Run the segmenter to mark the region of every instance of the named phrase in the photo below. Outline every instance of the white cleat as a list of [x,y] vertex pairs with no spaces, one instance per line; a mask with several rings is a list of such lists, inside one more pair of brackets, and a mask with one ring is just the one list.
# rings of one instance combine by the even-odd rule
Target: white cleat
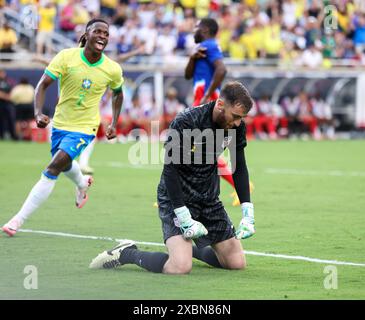
[[7,234],[11,237],[14,236],[22,224],[23,223],[19,220],[14,218],[12,219],[2,227],[2,231],[6,233]]
[[115,268],[121,265],[121,263],[119,259],[123,250],[127,248],[132,248],[137,249],[137,248],[134,241],[130,240],[122,240],[117,246],[110,250],[106,251],[103,252],[93,259],[89,266],[89,268],[96,269],[103,269],[101,268],[108,269]]
[[81,189],[77,187],[76,188],[76,207],[81,209],[85,204],[87,202],[88,198],[87,192],[90,187],[93,183],[94,181],[92,176],[86,174],[85,179],[87,179],[87,187]]

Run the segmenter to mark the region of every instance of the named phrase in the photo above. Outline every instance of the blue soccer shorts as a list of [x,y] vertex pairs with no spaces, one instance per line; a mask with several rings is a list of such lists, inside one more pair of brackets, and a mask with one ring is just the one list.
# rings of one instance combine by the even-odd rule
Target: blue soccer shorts
[[63,150],[65,152],[70,156],[72,160],[78,157],[81,153],[92,141],[95,137],[94,135],[90,135],[82,133],[76,132],[67,131],[53,128],[51,138],[51,153],[53,158],[55,153],[59,150]]

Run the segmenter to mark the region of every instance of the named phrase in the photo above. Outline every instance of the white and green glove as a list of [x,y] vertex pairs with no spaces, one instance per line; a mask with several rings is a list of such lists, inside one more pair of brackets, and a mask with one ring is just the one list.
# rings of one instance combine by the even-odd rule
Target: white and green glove
[[254,209],[253,204],[249,202],[246,202],[241,204],[241,206],[243,217],[236,231],[235,235],[237,239],[246,239],[252,236],[256,232],[255,230],[254,223],[255,225],[254,216]]
[[208,232],[206,228],[205,228],[203,224],[193,219],[192,218],[189,209],[185,206],[182,207],[174,209],[174,211],[176,215],[180,225],[180,228],[182,232],[185,239],[195,239],[208,234]]

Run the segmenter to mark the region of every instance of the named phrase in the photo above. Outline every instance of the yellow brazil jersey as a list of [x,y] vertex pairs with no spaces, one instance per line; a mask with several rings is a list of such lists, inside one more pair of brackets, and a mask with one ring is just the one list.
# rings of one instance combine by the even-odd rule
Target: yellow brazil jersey
[[121,91],[121,87],[124,81],[121,66],[103,54],[100,60],[92,64],[85,58],[83,48],[64,49],[56,55],[45,70],[46,74],[55,80],[58,78],[60,82],[60,95],[53,120],[53,126],[58,129],[89,134],[95,134],[100,123],[99,104],[102,96],[108,87],[114,91]]

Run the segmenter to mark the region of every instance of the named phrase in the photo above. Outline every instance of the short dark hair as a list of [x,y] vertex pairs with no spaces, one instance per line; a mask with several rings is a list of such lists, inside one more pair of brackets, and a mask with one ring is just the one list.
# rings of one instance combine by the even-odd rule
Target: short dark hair
[[243,107],[249,112],[253,105],[253,100],[249,92],[243,84],[237,81],[232,81],[227,83],[226,83],[221,91],[220,96],[220,97],[226,101],[232,106],[239,104]]
[[199,24],[202,26],[203,26],[207,27],[211,36],[216,36],[216,35],[218,32],[219,28],[218,24],[215,19],[209,18],[203,18],[200,22]]
[[86,34],[88,30],[93,24],[98,22],[105,23],[109,28],[109,24],[108,22],[104,20],[99,18],[95,18],[95,19],[90,20],[87,24],[85,28],[85,32],[80,38],[78,42],[79,42],[79,46],[82,48],[85,47],[86,43]]

